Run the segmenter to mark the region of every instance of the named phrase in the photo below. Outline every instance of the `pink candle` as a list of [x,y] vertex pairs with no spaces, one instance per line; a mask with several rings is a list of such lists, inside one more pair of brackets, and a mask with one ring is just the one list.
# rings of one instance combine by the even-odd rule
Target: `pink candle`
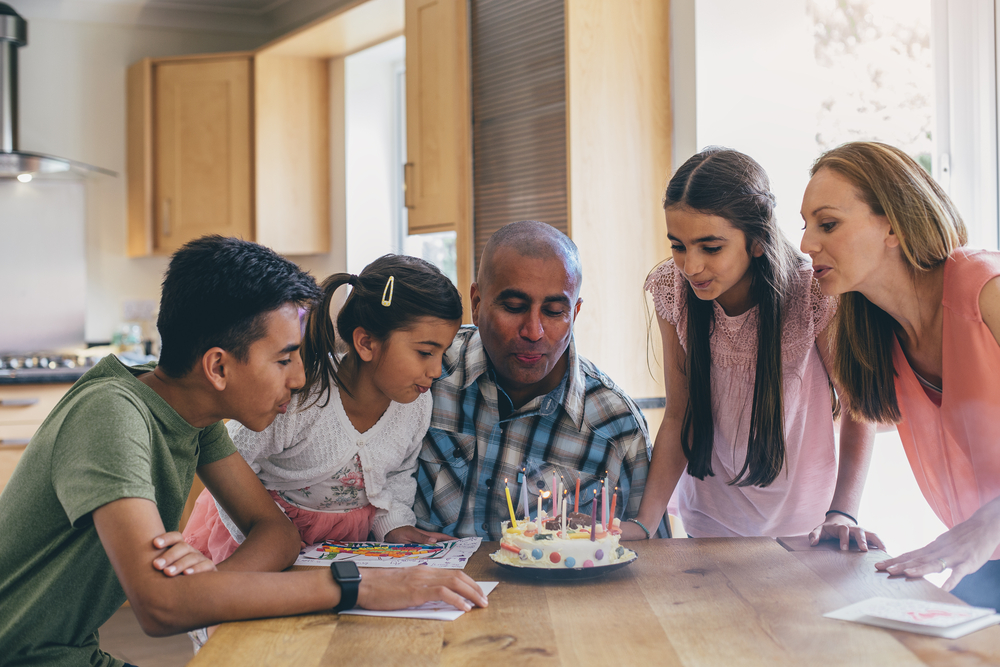
[[557,476],[553,472],[551,489],[552,499],[552,517],[558,516],[557,501],[558,503],[557,494]]
[[579,505],[580,483],[580,478],[577,476],[576,483],[575,498],[574,513],[579,513]]
[[606,483],[606,479],[604,484],[602,482],[602,523],[607,531],[609,526],[608,503],[608,496]]
[[596,527],[597,499],[597,494],[595,489],[594,494],[594,498],[592,504],[592,522],[590,539],[592,542],[596,540]]
[[611,511],[610,518],[610,522],[607,530],[610,530],[613,526],[613,522],[615,518],[615,513],[618,487],[616,485],[614,495],[612,496]]

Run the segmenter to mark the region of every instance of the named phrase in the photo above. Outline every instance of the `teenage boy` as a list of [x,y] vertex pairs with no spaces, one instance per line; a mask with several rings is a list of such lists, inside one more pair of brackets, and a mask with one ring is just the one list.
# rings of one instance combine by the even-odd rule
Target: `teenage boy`
[[[319,569],[303,572],[277,573],[293,563],[300,546],[298,532],[280,511],[235,449],[221,420],[234,419],[257,431],[266,428],[278,413],[288,409],[293,392],[304,383],[297,308],[311,304],[320,295],[314,279],[264,246],[214,235],[191,242],[174,254],[163,282],[158,327],[162,343],[159,364],[129,368],[110,355],[85,374],[58,403],[33,437],[0,500],[0,654],[3,665],[124,665],[99,649],[97,629],[128,599],[145,633],[162,636],[226,621],[359,606],[394,610],[437,599],[468,609],[463,597],[485,606],[481,591],[467,575],[428,568],[366,571],[358,582],[348,573]],[[216,567],[181,540],[176,530],[195,471],[248,538],[231,558]]]

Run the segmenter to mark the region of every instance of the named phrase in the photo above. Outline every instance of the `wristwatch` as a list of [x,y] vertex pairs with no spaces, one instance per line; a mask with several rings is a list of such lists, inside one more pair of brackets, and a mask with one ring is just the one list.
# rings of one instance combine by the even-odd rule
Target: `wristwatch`
[[334,581],[338,584],[341,590],[340,602],[332,609],[335,613],[354,608],[357,602],[361,577],[359,570],[356,564],[352,562],[332,562],[330,567]]

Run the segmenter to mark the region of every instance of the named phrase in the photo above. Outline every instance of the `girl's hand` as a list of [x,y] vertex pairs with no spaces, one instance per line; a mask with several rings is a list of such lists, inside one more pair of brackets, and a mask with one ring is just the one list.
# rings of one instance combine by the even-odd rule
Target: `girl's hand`
[[647,540],[647,535],[638,525],[630,521],[622,521],[619,526],[621,533],[620,540],[622,541]]
[[865,552],[869,551],[869,544],[878,549],[885,551],[885,547],[880,538],[874,533],[866,530],[859,526],[854,524],[847,518],[837,514],[829,514],[824,522],[809,533],[810,545],[815,546],[822,540],[833,539],[839,540],[841,550],[848,550],[852,540],[857,544],[859,551]]
[[440,533],[424,531],[413,526],[402,526],[389,531],[385,536],[384,542],[397,544],[406,543],[431,544],[445,540],[453,540],[457,538]]
[[442,601],[464,611],[469,611],[473,605],[486,608],[487,600],[476,582],[463,572],[426,567],[411,567],[407,568],[364,568],[358,595],[358,606],[372,610],[393,610],[417,606],[432,601]]
[[153,541],[154,548],[167,550],[154,559],[153,564],[154,568],[161,571],[167,576],[171,577],[181,574],[192,574],[217,570],[215,564],[196,549],[184,541],[180,532],[173,531],[156,537]]
[[876,569],[886,571],[891,575],[904,575],[908,577],[921,577],[928,574],[938,573],[950,568],[952,572],[942,587],[944,591],[951,591],[963,577],[976,571],[985,564],[1000,543],[1000,525],[986,510],[996,510],[997,500],[984,506],[971,517],[938,537],[926,547],[875,564]]

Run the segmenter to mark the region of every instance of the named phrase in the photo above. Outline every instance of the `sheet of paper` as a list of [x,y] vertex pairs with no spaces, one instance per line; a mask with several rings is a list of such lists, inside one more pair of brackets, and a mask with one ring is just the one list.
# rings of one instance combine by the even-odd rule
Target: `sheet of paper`
[[477,537],[439,542],[435,544],[396,544],[373,542],[348,542],[328,541],[302,549],[294,565],[315,566],[328,566],[331,561],[352,561],[359,567],[401,567],[421,565],[446,569],[464,569],[465,565],[481,544],[482,538]]
[[[374,611],[362,609],[354,609],[341,612],[340,614],[419,619],[452,621],[460,617],[464,612],[449,604],[439,601],[426,603],[420,606],[396,611]],[[477,582],[487,597],[499,582]]]
[[855,622],[893,629],[948,638],[957,638],[1000,622],[1000,616],[993,609],[909,599],[898,599],[875,597],[823,615],[824,617]]

